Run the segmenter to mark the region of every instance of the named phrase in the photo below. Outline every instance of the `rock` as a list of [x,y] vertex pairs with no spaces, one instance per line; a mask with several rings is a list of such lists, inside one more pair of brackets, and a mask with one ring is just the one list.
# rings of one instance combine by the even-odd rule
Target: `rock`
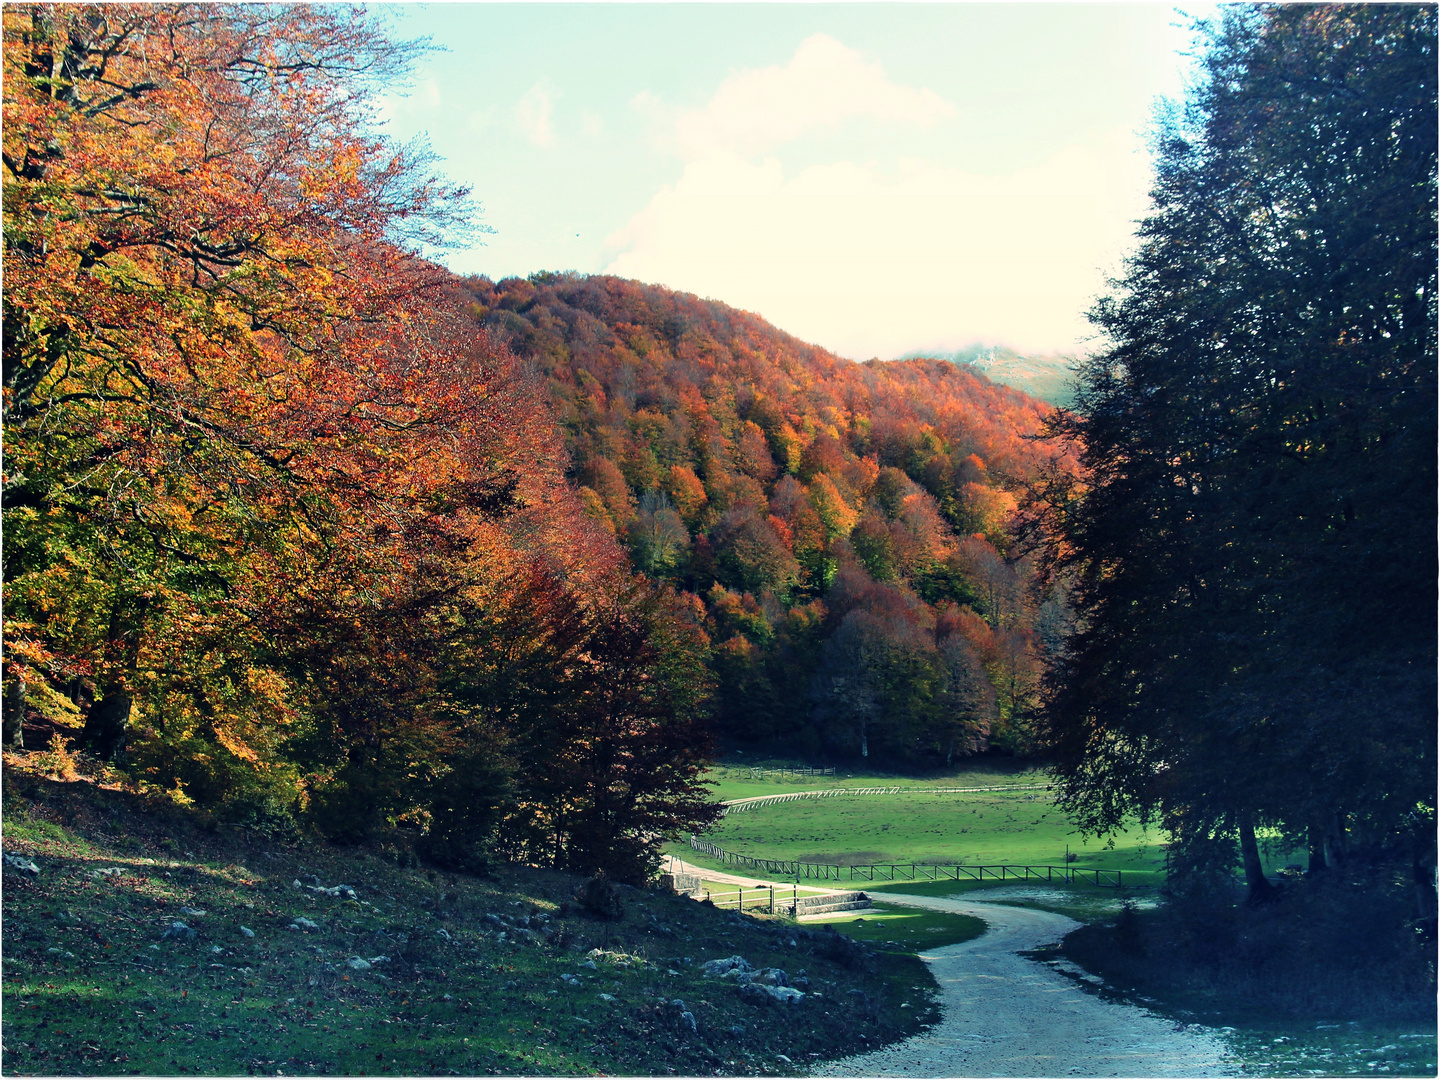
[[739,954],[727,958],[705,961],[701,966],[701,974],[707,977],[724,977],[733,972],[748,974],[754,971],[753,967]]
[[322,885],[321,880],[317,875],[305,875],[299,879],[302,884],[314,888],[318,888]]
[[241,935],[247,938],[255,938],[255,932],[251,929],[243,925],[238,928]]
[[65,958],[74,958],[74,954],[56,947],[50,947],[47,951],[48,954],[53,954],[61,956]]
[[803,992],[789,987],[768,985],[751,982],[740,987],[740,997],[753,1004],[791,1006],[799,1004],[806,997]]
[[745,1026],[741,1024],[734,1024],[730,1029],[730,1033],[732,1036],[739,1037],[744,1035],[746,1031]]
[[694,1014],[688,1011],[684,1011],[680,1015],[679,1019],[682,1027],[683,1027],[693,1034],[697,1033],[697,1026]]
[[345,962],[350,969],[358,971],[365,971],[370,970],[372,965],[367,961],[357,956],[353,956]]
[[327,888],[317,885],[308,885],[303,887],[314,894],[331,898],[356,900],[358,895],[355,889],[351,886],[342,884]]
[[487,912],[482,917],[482,922],[495,927],[499,927],[503,924],[499,916],[492,912]]
[[184,915],[191,918],[204,917],[207,913],[205,910],[192,908],[193,907],[183,906],[179,910],[180,914]]
[[441,1000],[446,1002],[453,1001],[453,996],[447,993],[442,996]]
[[793,1064],[792,1059],[783,1054],[776,1054],[776,1059],[788,1065]]
[[161,936],[161,940],[174,940],[182,942],[194,941],[198,934],[182,921],[172,921]]
[[287,928],[304,932],[319,930],[321,925],[305,917],[296,917]]
[[39,877],[40,869],[34,861],[15,855],[6,854],[3,858],[3,868],[5,873],[14,873],[35,878]]
[[594,971],[598,970],[597,964],[592,960],[588,960],[581,963],[579,967],[589,970]]
[[583,985],[578,977],[571,973],[563,973],[559,976],[562,981],[571,986],[579,986]]
[[669,1003],[672,1007],[683,1012],[686,1011],[686,1006],[683,999],[675,998]]
[[436,931],[436,935],[448,942],[453,940],[452,935],[443,927]]
[[752,975],[751,980],[775,986],[786,986],[790,984],[785,970],[776,968],[769,968],[757,972]]
[[222,954],[224,951],[223,947],[216,945],[212,946],[210,950],[212,954]]
[[119,867],[110,867],[108,868],[98,868],[90,873],[88,876],[91,880],[105,880],[123,875],[123,869]]
[[368,958],[368,960],[371,965],[377,965],[391,962],[391,958],[385,955],[378,955]]
[[606,993],[600,993],[596,995],[598,999],[605,1002],[614,1002],[616,999],[614,995]]

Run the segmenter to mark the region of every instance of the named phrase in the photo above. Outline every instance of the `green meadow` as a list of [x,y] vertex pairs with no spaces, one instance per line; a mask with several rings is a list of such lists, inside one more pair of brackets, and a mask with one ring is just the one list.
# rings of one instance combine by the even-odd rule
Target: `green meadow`
[[[1045,790],[1017,790],[1006,792],[945,793],[911,789],[895,794],[848,795],[788,801],[731,812],[704,835],[706,839],[734,853],[772,858],[852,865],[872,863],[1013,864],[1065,866],[1068,848],[1076,868],[1120,870],[1136,875],[1136,884],[1158,881],[1165,865],[1160,835],[1136,827],[1107,840],[1081,837]],[[684,857],[702,865],[721,865],[692,851]]]
[[[835,775],[810,777],[772,773],[756,779],[751,768],[778,769],[783,762],[769,761],[738,765],[731,761],[710,770],[713,797],[726,801],[786,793],[868,788],[901,788],[899,793],[841,795],[793,800],[733,810],[703,835],[705,839],[739,855],[860,866],[871,863],[1066,866],[1084,870],[1123,871],[1126,886],[1158,886],[1164,879],[1166,837],[1159,830],[1133,826],[1109,837],[1084,837],[1054,803],[1045,772],[989,762],[922,776],[838,769]],[[699,866],[762,877],[761,873],[700,854],[681,841],[669,851]],[[1262,840],[1262,857],[1268,872],[1275,873],[1300,857],[1293,851],[1266,849]],[[935,895],[947,895],[976,886],[937,883]],[[943,789],[988,787],[1003,790],[954,792]]]

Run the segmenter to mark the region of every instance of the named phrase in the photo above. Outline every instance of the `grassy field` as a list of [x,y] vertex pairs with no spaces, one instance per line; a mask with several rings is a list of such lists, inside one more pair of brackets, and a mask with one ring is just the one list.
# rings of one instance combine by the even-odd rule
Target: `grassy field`
[[[905,1037],[935,1018],[932,977],[919,959],[902,952],[866,952],[856,942],[781,919],[737,915],[655,890],[621,890],[626,914],[618,922],[592,919],[570,901],[581,882],[570,875],[501,866],[487,879],[421,869],[398,847],[365,850],[274,838],[210,826],[196,815],[81,781],[59,782],[5,770],[5,850],[40,864],[39,879],[7,873],[3,898],[5,1071],[7,1075],[321,1075],[779,1075]],[[798,1008],[759,1007],[741,998],[735,985],[701,977],[703,960],[733,955],[809,978],[810,995]],[[352,885],[354,896],[318,896],[304,886]],[[195,933],[165,937],[177,920]]]
[[767,775],[761,778],[753,778],[750,771],[755,768],[778,769],[787,765],[782,760],[757,760],[752,764],[725,762],[709,770],[707,778],[714,783],[713,796],[721,801],[797,791],[893,786],[919,789],[964,786],[1022,786],[1048,783],[1046,774],[1007,763],[980,763],[932,774],[914,775],[841,768],[832,776]]
[[[1134,829],[1114,838],[1113,844],[1081,838],[1044,790],[1016,790],[1012,792],[934,793],[921,791],[794,800],[731,812],[704,836],[707,840],[736,853],[772,858],[839,864],[934,862],[976,865],[1008,863],[1066,866],[1067,846],[1077,868],[1120,869],[1136,876],[1137,883],[1156,879],[1163,870],[1164,854],[1156,834]],[[703,865],[721,865],[696,854],[684,856]]]

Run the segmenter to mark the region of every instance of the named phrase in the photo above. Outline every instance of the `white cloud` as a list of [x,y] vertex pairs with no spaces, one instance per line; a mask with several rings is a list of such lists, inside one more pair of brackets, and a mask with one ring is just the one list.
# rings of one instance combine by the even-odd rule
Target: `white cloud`
[[981,338],[1035,351],[1069,348],[1090,332],[1082,314],[1103,285],[1103,272],[1114,270],[1148,185],[1148,163],[1135,140],[1114,132],[1102,147],[1064,149],[1037,167],[989,177],[907,160],[891,171],[850,162],[813,166],[787,178],[777,159],[753,161],[733,153],[714,153],[688,163],[679,181],[656,194],[648,206],[606,242],[615,254],[606,271],[710,296],[762,315],[795,335],[852,357],[891,356],[916,348],[947,349]]
[[1026,351],[1072,350],[1092,332],[1083,315],[1114,271],[1144,207],[1151,167],[1138,139],[1122,131],[1058,151],[1040,165],[1003,174],[973,172],[914,157],[869,162],[868,144],[856,143],[847,160],[816,164],[788,175],[773,151],[806,132],[834,127],[861,117],[925,128],[952,114],[954,108],[929,90],[898,86],[876,65],[833,39],[817,34],[803,42],[787,65],[732,73],[704,108],[678,111],[643,93],[633,104],[664,123],[685,164],[682,175],[606,241],[607,272],[690,291],[756,312],[794,335],[852,357],[892,357],[913,350],[948,351],[977,340],[1005,343]]
[[552,123],[555,100],[560,94],[547,79],[542,79],[523,95],[515,107],[514,116],[520,132],[534,145],[548,149],[556,146],[556,138]]
[[[741,71],[727,77],[704,109],[683,111],[674,116],[674,135],[680,155],[690,160],[718,153],[752,154],[770,150],[809,131],[835,128],[849,119],[867,117],[889,122],[927,127],[954,113],[954,107],[931,91],[891,83],[880,66],[825,34],[816,34],[802,42],[787,65]],[[644,93],[636,99],[636,106],[655,113],[656,100]]]

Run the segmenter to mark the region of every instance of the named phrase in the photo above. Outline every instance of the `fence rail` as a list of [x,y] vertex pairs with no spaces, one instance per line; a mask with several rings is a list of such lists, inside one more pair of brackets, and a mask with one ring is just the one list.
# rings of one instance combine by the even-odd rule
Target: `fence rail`
[[831,880],[944,880],[967,881],[1000,880],[1061,882],[1068,884],[1083,881],[1106,887],[1123,887],[1122,871],[1064,866],[1011,864],[979,865],[920,863],[886,863],[847,865],[761,858],[734,853],[692,835],[689,842],[692,849],[723,862],[786,877]]

